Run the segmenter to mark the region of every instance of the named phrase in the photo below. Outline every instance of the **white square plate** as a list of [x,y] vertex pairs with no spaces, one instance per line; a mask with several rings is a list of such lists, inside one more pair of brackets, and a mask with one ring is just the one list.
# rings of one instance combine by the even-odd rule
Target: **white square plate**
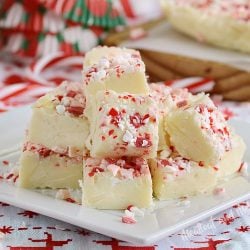
[[[96,232],[126,241],[138,244],[151,244],[173,233],[183,229],[197,222],[215,214],[237,203],[250,198],[250,182],[245,178],[238,176],[225,184],[226,192],[223,196],[205,195],[201,195],[191,198],[190,206],[185,207],[178,205],[176,201],[162,202],[155,202],[156,205],[154,210],[138,220],[136,224],[130,225],[121,223],[122,211],[99,210],[82,207],[78,205],[55,199],[30,190],[22,189],[0,180],[0,201],[25,209],[34,211]],[[12,162],[18,160],[20,153],[17,149],[21,143],[31,112],[29,107],[23,107],[7,113],[0,115],[0,162],[8,157]],[[231,122],[235,129],[244,138],[249,150],[250,146],[250,124],[235,120]],[[245,160],[250,162],[250,153],[248,149]]]

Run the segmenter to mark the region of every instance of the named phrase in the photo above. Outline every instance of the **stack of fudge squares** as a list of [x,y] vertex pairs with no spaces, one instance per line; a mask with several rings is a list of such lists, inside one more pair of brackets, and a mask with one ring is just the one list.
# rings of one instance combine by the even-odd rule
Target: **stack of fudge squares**
[[86,54],[84,61],[83,78],[83,83],[73,83],[65,82],[53,91],[42,97],[33,105],[33,113],[23,147],[19,177],[19,186],[27,188],[82,188],[82,203],[86,206],[101,209],[125,209],[130,205],[142,208],[150,207],[153,203],[153,197],[162,200],[194,195],[211,191],[223,178],[233,175],[239,170],[245,149],[245,145],[241,137],[237,135],[225,120],[222,114],[207,95],[203,94],[193,95],[184,89],[172,89],[163,84],[148,84],[145,72],[145,66],[138,51],[120,47],[96,47]]

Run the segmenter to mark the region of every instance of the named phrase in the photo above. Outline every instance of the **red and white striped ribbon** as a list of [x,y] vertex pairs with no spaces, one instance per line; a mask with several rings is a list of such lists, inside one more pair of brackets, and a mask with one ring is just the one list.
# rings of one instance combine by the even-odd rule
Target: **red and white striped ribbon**
[[28,62],[22,65],[18,64],[13,60],[12,62],[6,62],[4,58],[0,59],[0,111],[6,111],[14,107],[34,102],[39,97],[45,94],[64,80],[73,81],[81,81],[81,73],[83,58],[82,56],[68,56],[62,53],[54,53],[56,54],[49,55],[33,62],[29,63]]
[[212,80],[207,78],[197,77],[189,77],[191,78],[180,79],[168,81],[164,82],[166,83],[164,84],[173,88],[186,88],[192,93],[204,92],[208,92],[212,90],[215,84],[216,83]]
[[[62,53],[54,53],[56,54],[49,55],[33,62],[18,65],[14,59],[12,63],[8,61],[8,63],[0,59],[0,111],[6,111],[14,107],[34,102],[36,99],[45,94],[64,80],[73,81],[81,81],[81,73],[83,58],[82,56],[69,56]],[[211,79],[207,79],[199,77],[193,77],[191,78],[181,79],[169,81],[166,81],[165,84],[174,88],[187,88],[190,92],[195,93],[202,91],[211,91],[215,83]]]

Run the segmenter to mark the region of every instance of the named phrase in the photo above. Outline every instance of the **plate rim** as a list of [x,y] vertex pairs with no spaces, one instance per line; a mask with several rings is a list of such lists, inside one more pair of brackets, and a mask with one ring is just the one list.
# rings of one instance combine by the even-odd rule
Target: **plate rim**
[[[45,216],[68,223],[72,225],[78,226],[94,232],[109,236],[110,237],[117,238],[124,241],[130,242],[134,244],[147,245],[153,244],[162,239],[172,234],[188,227],[202,220],[204,220],[240,202],[250,199],[250,192],[228,201],[225,201],[207,210],[202,211],[195,215],[176,224],[169,229],[167,228],[163,228],[147,236],[147,238],[141,236],[137,236],[129,234],[125,234],[114,230],[116,229],[109,229],[105,227],[101,227],[92,222],[92,224],[85,221],[79,220],[77,222],[77,217],[72,223],[72,218],[62,218],[63,214],[57,212],[53,215],[51,215],[50,210],[45,207],[40,207],[40,205],[27,205],[27,202],[21,203],[15,200],[11,200],[12,196],[8,196],[4,194],[0,191],[0,200],[13,206],[18,207],[22,209],[29,210],[33,211]],[[76,208],[83,211],[86,209],[98,213],[100,212],[103,213],[103,210],[99,210],[85,207],[81,207],[81,205],[71,203],[48,196],[42,194],[34,191],[22,188],[17,187],[5,181],[0,180],[0,190],[2,190],[2,185],[11,189],[9,190],[15,189],[15,192],[25,192],[30,193],[39,197],[43,197],[42,199],[52,200],[65,208],[69,209]],[[132,225],[124,224],[120,222],[122,225],[130,227]],[[136,224],[133,225],[136,227]]]

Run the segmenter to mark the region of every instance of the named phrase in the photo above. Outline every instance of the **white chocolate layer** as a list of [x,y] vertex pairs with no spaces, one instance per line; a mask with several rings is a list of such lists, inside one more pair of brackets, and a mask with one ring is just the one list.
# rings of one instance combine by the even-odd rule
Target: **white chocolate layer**
[[138,51],[131,49],[116,47],[99,46],[92,49],[88,52],[85,54],[84,61],[84,68],[86,67],[90,67],[95,64],[96,64],[103,58],[113,58],[119,56],[123,54],[130,54],[134,57],[141,58],[139,51]]
[[88,98],[91,98],[91,96],[96,94],[99,90],[112,90],[116,92],[121,93],[126,92],[134,94],[149,94],[149,89],[145,74],[145,66],[138,52],[131,50],[122,49],[118,49],[103,47],[105,48],[100,47],[92,50],[87,55],[85,64],[90,66],[83,69],[83,78],[84,86],[86,93],[87,97],[87,102],[89,102]]
[[168,114],[165,121],[165,125],[170,137],[171,143],[182,156],[198,162],[201,161],[205,163],[205,165],[214,165],[218,163],[226,151],[231,150],[231,132],[221,112],[215,107],[206,95],[204,99],[208,101],[200,100],[187,107],[181,108]]
[[90,124],[90,143],[91,141],[90,152],[91,157],[98,157],[102,158],[109,157],[135,156],[137,157],[152,158],[156,156],[158,141],[158,113],[156,104],[150,96],[142,95],[122,94],[118,94],[112,91],[103,92],[99,91],[93,101],[92,114],[89,118]]
[[34,143],[42,144],[47,147],[52,148],[59,147],[63,149],[70,147],[78,149],[80,154],[86,153],[85,142],[89,134],[89,128],[88,123],[86,118],[71,117],[66,115],[61,115],[57,114],[54,110],[43,108],[34,108],[28,132],[27,139],[28,141],[32,141]]
[[57,154],[52,154],[46,157],[39,156],[39,154],[35,152],[31,151],[26,151],[22,153],[21,160],[21,164],[19,174],[19,183],[20,187],[29,188],[72,188],[74,189],[79,188],[78,180],[82,179],[82,161],[75,160],[66,156],[60,156]]
[[211,190],[215,185],[217,180],[216,176],[216,172],[213,168],[201,166],[199,166],[196,162],[190,161],[181,157],[171,158],[172,157],[164,159],[150,159],[149,163],[152,176],[154,195],[160,200],[164,200],[172,198],[179,198],[185,196],[191,196]]
[[133,205],[142,208],[148,207],[152,205],[152,182],[149,169],[146,160],[138,158],[131,160],[124,160],[98,159],[88,158],[85,163],[84,170],[83,193],[83,205],[90,207],[101,209],[126,209],[129,205]]
[[186,89],[173,89],[169,87],[162,83],[152,83],[150,84],[149,85],[150,89],[150,93],[156,102],[159,110],[159,138],[158,151],[166,150],[170,150],[170,138],[165,128],[165,121],[167,114],[171,112],[172,110],[176,110],[177,108],[186,106],[187,105],[192,101],[193,101],[192,96]]
[[33,107],[33,111],[27,135],[27,141],[34,143],[41,144],[52,149],[56,147],[66,150],[68,148],[78,150],[80,155],[86,154],[85,142],[89,134],[89,127],[88,122],[84,115],[85,103],[85,97],[81,85],[77,83],[69,83],[65,82],[53,91],[42,97],[37,101]]
[[242,162],[243,158],[246,148],[246,146],[242,138],[238,135],[233,135],[232,140],[232,149],[224,154],[221,160],[218,164],[218,176],[223,178],[224,177],[230,176],[238,171]]

